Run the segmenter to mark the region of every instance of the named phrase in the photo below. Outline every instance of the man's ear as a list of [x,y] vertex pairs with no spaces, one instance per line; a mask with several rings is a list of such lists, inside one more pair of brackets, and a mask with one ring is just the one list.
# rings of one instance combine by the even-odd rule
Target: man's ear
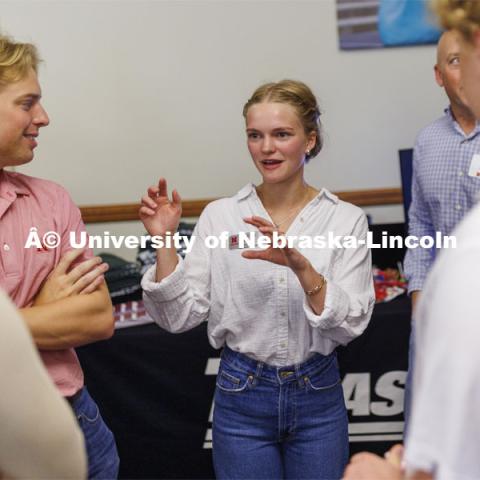
[[435,79],[437,84],[441,87],[443,87],[444,86],[443,77],[439,67],[437,63],[434,67]]

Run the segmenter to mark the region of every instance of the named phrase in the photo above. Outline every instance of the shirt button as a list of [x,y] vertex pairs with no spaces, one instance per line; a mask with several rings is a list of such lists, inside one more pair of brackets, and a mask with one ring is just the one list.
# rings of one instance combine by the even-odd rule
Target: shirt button
[[282,276],[279,280],[280,283],[284,283],[285,280]]
[[460,204],[457,204],[455,207],[457,211],[461,210],[462,208]]
[[285,342],[282,342],[280,345],[281,348],[286,348],[286,346],[287,346]]
[[281,317],[285,317],[286,316],[285,312],[281,312],[280,316],[281,314]]
[[5,243],[3,246],[4,251],[10,251],[10,249],[9,245]]
[[302,222],[304,222],[304,218],[302,216],[300,219],[300,222],[304,223]]
[[463,172],[461,171],[459,171],[458,174],[459,177],[463,176]]

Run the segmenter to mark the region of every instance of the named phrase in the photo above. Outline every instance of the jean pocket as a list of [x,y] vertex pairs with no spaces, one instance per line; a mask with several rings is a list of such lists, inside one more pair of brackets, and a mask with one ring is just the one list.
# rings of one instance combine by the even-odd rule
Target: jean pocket
[[94,423],[100,418],[100,414],[98,406],[95,404],[89,405],[90,408],[82,409],[78,410],[77,413],[77,417],[79,421],[83,420],[89,423]]
[[313,380],[309,377],[305,377],[304,380],[306,385],[310,388],[315,391],[326,390],[333,388],[340,384],[340,379],[339,379],[333,383],[325,386],[325,382],[319,382],[311,381]]
[[303,378],[306,387],[314,391],[326,390],[331,389],[339,385],[341,382],[339,371],[337,367],[336,361],[331,361],[326,367],[322,367],[315,371],[310,374],[306,374]]
[[252,384],[254,377],[252,374],[250,374],[232,369],[222,364],[219,372],[217,376],[216,385],[220,390],[227,392],[234,393],[241,392],[245,390]]

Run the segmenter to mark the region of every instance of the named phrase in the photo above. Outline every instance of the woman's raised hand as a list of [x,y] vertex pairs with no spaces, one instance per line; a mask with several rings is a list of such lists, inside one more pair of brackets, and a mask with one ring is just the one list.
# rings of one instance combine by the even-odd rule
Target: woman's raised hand
[[141,198],[141,207],[139,211],[139,216],[149,234],[164,236],[169,233],[174,234],[177,230],[180,220],[182,211],[181,200],[180,196],[176,190],[172,190],[172,196],[171,200],[168,198],[167,183],[164,178],[160,178],[158,185],[149,187],[146,195]]

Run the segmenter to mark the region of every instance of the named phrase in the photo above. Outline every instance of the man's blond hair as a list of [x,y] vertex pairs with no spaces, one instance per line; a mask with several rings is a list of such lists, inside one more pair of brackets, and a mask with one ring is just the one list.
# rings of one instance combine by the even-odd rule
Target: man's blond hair
[[468,42],[473,43],[473,34],[480,29],[480,0],[433,0],[433,7],[440,19],[442,26],[446,29],[454,29],[460,31]]
[[32,69],[37,72],[40,59],[36,47],[29,43],[24,43],[16,42],[10,38],[4,35],[0,35],[0,89],[9,84],[16,82],[26,77]]

